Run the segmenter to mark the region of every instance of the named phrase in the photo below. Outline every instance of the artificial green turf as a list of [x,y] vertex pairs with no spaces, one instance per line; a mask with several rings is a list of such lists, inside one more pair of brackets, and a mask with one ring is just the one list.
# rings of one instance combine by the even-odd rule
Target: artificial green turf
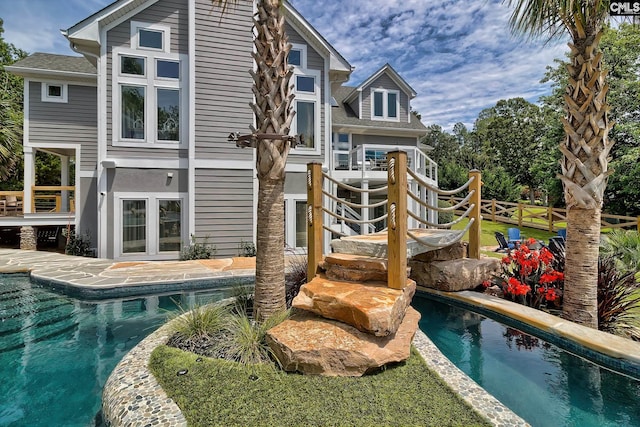
[[[202,362],[196,362],[197,355],[162,345],[153,351],[149,367],[169,396],[177,402],[190,426],[442,426],[456,425],[473,426],[485,426],[492,425],[467,405],[430,370],[414,348],[408,361],[386,369],[377,374],[356,378],[310,376],[283,373],[271,367],[255,367],[252,371],[238,364],[217,359],[202,358]],[[188,369],[188,374],[178,376],[177,371]],[[252,380],[252,374],[259,378]]]

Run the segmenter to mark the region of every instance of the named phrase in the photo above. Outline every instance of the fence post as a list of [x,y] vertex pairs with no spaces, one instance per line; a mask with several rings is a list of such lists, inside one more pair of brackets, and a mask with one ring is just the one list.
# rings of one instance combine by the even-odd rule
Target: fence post
[[387,244],[388,264],[388,287],[395,289],[404,289],[407,284],[407,171],[407,154],[402,151],[395,151],[387,153],[388,171],[388,240]]
[[496,222],[496,216],[495,218],[496,212],[496,200],[494,199],[492,199],[492,222]]
[[548,231],[552,233],[553,231],[553,207],[551,206],[547,206],[548,216]]
[[307,229],[308,251],[307,282],[311,281],[315,276],[320,262],[322,261],[323,253],[323,222],[322,199],[322,163],[311,163],[307,165]]
[[518,227],[521,228],[522,228],[522,221],[523,211],[523,207],[521,203],[518,203],[517,207],[518,209]]
[[469,179],[474,178],[469,187],[469,191],[474,191],[474,193],[468,202],[475,205],[470,214],[470,219],[472,218],[475,220],[469,229],[469,257],[471,258],[480,259],[480,248],[481,226],[481,184],[482,186],[481,177],[481,171],[474,169],[469,171]]

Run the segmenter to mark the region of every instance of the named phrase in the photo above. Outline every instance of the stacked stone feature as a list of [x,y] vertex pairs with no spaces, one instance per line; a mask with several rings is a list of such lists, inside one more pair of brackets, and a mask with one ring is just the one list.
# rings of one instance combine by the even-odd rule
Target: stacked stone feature
[[409,356],[411,343],[418,326],[420,314],[409,306],[416,289],[415,281],[408,279],[406,288],[399,290],[387,287],[387,259],[356,255],[335,253],[326,256],[321,269],[325,271],[303,286],[293,302],[293,306],[299,310],[291,318],[269,331],[267,337],[271,347],[287,371],[298,371],[303,373],[333,376],[360,376],[390,363],[406,360]]

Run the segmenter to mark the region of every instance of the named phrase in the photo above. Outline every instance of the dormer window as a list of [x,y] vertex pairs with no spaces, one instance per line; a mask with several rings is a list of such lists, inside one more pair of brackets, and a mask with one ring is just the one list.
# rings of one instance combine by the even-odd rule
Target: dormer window
[[47,102],[68,103],[68,88],[66,84],[58,83],[42,83],[41,102]]
[[399,120],[398,116],[399,106],[399,92],[383,89],[372,89],[372,120],[391,120],[395,121]]

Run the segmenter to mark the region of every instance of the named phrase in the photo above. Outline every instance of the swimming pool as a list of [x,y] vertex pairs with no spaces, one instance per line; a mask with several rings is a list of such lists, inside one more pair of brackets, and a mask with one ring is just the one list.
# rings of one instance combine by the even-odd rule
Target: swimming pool
[[211,291],[188,292],[104,301],[84,301],[68,297],[32,284],[27,275],[0,275],[0,379],[0,426],[93,426],[101,404],[102,387],[114,367],[131,348],[165,322],[170,312],[178,310],[176,303],[186,307],[222,299],[230,295],[230,288]]
[[468,310],[437,301],[422,295],[416,295],[412,304],[422,315],[419,328],[429,337],[445,356],[481,386],[534,427],[557,426],[640,426],[640,381],[611,371],[562,350],[551,344]]

